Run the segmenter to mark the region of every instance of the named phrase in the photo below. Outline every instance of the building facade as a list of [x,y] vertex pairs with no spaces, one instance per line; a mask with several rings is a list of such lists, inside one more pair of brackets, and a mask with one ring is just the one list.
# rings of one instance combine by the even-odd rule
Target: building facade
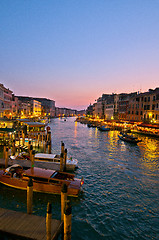
[[12,93],[13,93],[8,87],[8,89],[2,84],[0,84],[0,113],[1,117],[2,117],[12,118]]
[[139,121],[148,122],[155,123],[153,122],[159,123],[159,88],[157,88],[153,90],[151,89],[150,88],[148,92],[138,94],[137,96],[131,98],[129,102],[128,120],[135,121]]

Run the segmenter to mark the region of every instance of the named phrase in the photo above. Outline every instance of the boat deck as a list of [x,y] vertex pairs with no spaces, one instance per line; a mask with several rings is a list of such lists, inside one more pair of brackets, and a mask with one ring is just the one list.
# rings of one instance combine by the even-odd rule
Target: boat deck
[[[15,239],[44,240],[46,240],[46,221],[45,217],[31,215],[24,213],[0,208],[0,233],[1,233],[6,236],[6,235],[11,236]],[[57,239],[57,238],[62,230],[63,224],[64,223],[58,220],[52,219],[51,226],[52,231],[51,234],[51,238],[52,240]]]

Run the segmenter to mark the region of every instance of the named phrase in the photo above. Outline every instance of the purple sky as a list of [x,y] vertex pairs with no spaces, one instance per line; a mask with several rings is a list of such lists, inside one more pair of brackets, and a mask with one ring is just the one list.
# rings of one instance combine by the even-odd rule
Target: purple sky
[[17,95],[37,97],[45,97],[55,100],[56,106],[80,109],[86,108],[90,102],[92,103],[104,93],[115,93],[139,91],[146,91],[150,88],[154,89],[159,86],[159,0],[139,0],[87,0],[68,0],[34,0],[30,1],[22,0],[4,0],[0,2],[0,81]]

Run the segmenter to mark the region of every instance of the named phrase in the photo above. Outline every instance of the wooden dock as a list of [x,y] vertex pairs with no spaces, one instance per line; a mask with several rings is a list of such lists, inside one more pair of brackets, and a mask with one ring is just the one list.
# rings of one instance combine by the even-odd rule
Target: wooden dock
[[[16,239],[40,240],[46,240],[46,221],[45,217],[37,216],[15,211],[0,208],[0,233],[7,235],[12,236]],[[51,222],[51,240],[57,239],[57,238],[60,234],[63,228],[63,222],[59,220],[52,219]]]

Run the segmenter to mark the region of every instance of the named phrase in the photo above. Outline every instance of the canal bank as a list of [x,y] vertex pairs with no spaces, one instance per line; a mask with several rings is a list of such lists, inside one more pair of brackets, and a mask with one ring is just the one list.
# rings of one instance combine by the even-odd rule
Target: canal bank
[[[159,197],[158,191],[159,187],[159,140],[149,137],[141,136],[142,142],[135,146],[128,143],[121,142],[118,138],[118,131],[101,132],[96,128],[89,128],[85,125],[75,122],[75,118],[68,118],[67,121],[60,119],[52,119],[50,125],[52,136],[52,153],[60,152],[61,144],[62,140],[65,144],[69,155],[78,160],[79,167],[76,172],[76,177],[80,177],[84,176],[84,180],[83,191],[78,199],[74,199],[70,198],[72,203],[72,238],[73,240],[120,239],[158,239],[159,226],[158,223],[158,209],[159,205],[157,200]],[[24,191],[9,189],[1,185],[1,190],[0,199],[1,207],[26,212],[26,197]],[[60,220],[60,197],[41,194],[35,194],[34,209],[33,214],[44,216],[46,212],[46,207],[48,200],[52,203],[52,208],[53,216],[57,216]]]

